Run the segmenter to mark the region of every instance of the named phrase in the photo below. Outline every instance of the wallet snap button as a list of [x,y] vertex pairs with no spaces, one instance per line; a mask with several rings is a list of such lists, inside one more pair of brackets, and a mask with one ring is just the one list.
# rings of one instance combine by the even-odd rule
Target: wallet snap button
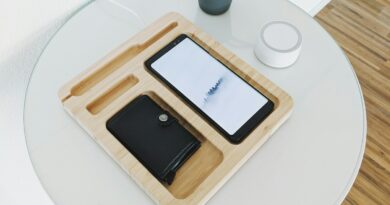
[[163,113],[164,114],[160,114],[158,118],[161,122],[167,122],[169,118],[167,114]]
[[157,118],[160,123],[159,124],[164,127],[168,127],[169,126],[173,123],[177,121],[177,120],[168,113],[164,112],[164,113],[159,114]]

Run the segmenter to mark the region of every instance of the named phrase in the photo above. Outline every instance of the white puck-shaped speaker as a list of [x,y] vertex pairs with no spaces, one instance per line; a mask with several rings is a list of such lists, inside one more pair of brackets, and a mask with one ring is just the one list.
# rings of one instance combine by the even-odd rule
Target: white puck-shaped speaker
[[265,25],[261,30],[259,37],[258,37],[256,46],[254,50],[256,57],[262,62],[270,67],[281,68],[287,67],[293,64],[298,58],[300,53],[302,41],[302,37],[298,29],[294,26],[289,23],[280,21],[274,21]]

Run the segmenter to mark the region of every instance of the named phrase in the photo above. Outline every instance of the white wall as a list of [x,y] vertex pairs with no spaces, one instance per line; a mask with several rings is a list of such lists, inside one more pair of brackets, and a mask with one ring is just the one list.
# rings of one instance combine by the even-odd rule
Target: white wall
[[85,0],[0,0],[0,80],[1,84],[0,91],[0,130],[0,205],[45,205],[52,204],[51,200],[42,187],[34,171],[28,155],[25,139],[23,134],[23,130],[17,129],[17,125],[23,123],[20,118],[14,117],[23,115],[23,92],[26,88],[27,79],[23,79],[23,73],[29,72],[35,63],[47,42],[68,16],[77,8],[87,1]]
[[[12,55],[17,53],[18,50],[24,50],[23,46],[31,39],[38,38],[39,35],[45,35],[45,31],[57,26],[63,21],[65,17],[88,0],[7,0],[0,0],[0,63]],[[289,0],[300,7],[308,13],[313,16],[331,0]],[[44,38],[49,38],[49,35]]]
[[10,56],[16,53],[18,49],[22,49],[30,39],[38,38],[48,30],[59,25],[60,22],[64,20],[64,18],[81,5],[88,0],[11,0],[0,0],[0,62]]
[[289,0],[292,2],[312,16],[314,16],[324,7],[332,0]]

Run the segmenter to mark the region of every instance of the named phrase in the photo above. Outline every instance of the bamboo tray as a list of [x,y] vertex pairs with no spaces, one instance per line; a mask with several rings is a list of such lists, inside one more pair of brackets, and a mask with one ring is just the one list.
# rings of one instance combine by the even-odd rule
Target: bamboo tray
[[[186,204],[204,204],[274,132],[291,114],[293,102],[290,96],[250,66],[183,17],[176,13],[169,13],[158,20],[130,39],[117,49],[66,84],[59,90],[59,97],[65,109],[88,133],[149,195],[157,204]],[[274,111],[241,143],[237,145],[231,144],[199,115],[173,92],[145,69],[143,62],[182,33],[188,35],[255,88],[272,100],[275,104]],[[177,118],[179,122],[183,125],[202,142],[202,146],[178,171],[172,185],[161,184],[106,128],[106,121],[127,104],[142,93],[148,95]]]

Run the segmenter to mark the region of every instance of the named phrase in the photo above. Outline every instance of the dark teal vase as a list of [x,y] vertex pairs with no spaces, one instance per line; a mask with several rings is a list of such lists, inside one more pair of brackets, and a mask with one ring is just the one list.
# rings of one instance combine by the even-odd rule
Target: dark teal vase
[[232,0],[199,0],[199,5],[202,10],[207,13],[213,15],[218,15],[223,13],[227,11],[230,7]]

